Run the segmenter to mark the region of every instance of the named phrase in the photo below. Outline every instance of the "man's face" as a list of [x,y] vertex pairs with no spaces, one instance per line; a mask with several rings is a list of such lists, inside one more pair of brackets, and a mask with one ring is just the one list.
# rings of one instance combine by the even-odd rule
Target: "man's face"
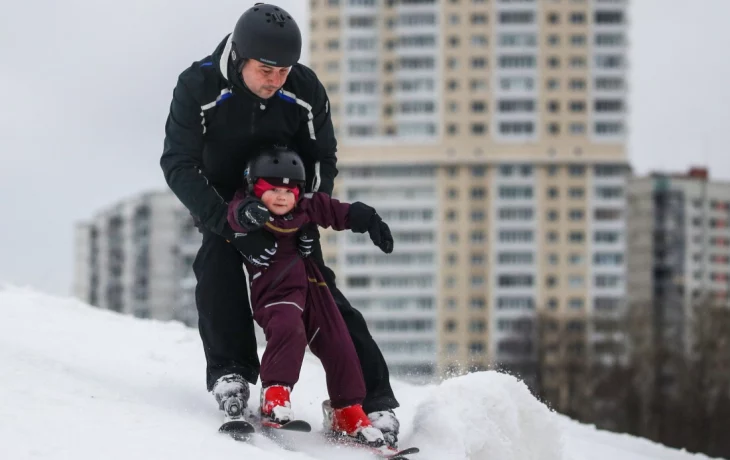
[[250,58],[244,65],[242,69],[242,77],[245,84],[254,94],[263,99],[269,99],[283,86],[292,67],[273,67]]

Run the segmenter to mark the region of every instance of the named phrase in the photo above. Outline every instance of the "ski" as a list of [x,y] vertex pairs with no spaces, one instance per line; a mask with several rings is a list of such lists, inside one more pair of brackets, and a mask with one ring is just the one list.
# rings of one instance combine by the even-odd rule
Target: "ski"
[[310,424],[303,420],[292,420],[285,423],[281,424],[271,421],[260,420],[259,422],[263,428],[269,428],[278,430],[282,430],[300,432],[311,432],[312,428]]
[[228,434],[234,439],[238,441],[248,441],[253,433],[255,433],[255,427],[250,423],[244,420],[231,420],[223,423],[219,428],[219,432]]
[[420,449],[416,447],[412,447],[400,450],[387,448],[376,448],[363,444],[354,443],[348,444],[356,448],[369,451],[378,458],[390,460],[409,460],[409,456],[420,452]]
[[396,449],[388,447],[388,446],[376,447],[360,442],[329,433],[324,435],[327,441],[335,445],[341,445],[344,447],[352,447],[370,452],[378,458],[390,460],[410,460],[407,456],[416,454],[420,452],[420,449],[416,447],[411,447],[403,449]]

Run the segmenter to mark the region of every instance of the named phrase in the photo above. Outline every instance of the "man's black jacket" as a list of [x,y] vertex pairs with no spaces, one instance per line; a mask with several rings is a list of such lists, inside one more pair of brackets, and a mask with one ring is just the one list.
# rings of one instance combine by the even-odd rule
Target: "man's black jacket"
[[230,36],[228,36],[211,55],[193,64],[180,75],[175,89],[165,130],[164,149],[160,163],[169,187],[186,207],[209,229],[221,235],[226,225],[227,203],[243,184],[243,172],[247,163],[261,147],[273,145],[286,145],[299,153],[307,168],[307,190],[331,194],[336,174],[336,144],[327,95],[324,88],[312,70],[300,64],[294,65],[282,89],[273,97],[267,100],[260,99],[247,89],[230,62]]

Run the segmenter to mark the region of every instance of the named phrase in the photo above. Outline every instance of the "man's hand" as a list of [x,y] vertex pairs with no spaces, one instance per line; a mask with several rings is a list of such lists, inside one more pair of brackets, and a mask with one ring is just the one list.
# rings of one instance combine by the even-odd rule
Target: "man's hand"
[[248,232],[251,232],[259,229],[269,221],[270,216],[270,212],[258,198],[249,196],[236,205],[236,209],[234,211],[234,217],[237,224]]
[[392,253],[394,244],[392,235],[388,226],[375,211],[375,209],[360,202],[356,202],[351,204],[348,215],[351,229],[355,232],[360,233],[368,232],[373,243],[386,253]]
[[227,228],[223,235],[229,243],[235,247],[249,263],[258,267],[269,267],[271,261],[277,251],[278,247],[275,236],[267,231],[258,230],[247,233],[235,233],[232,229]]

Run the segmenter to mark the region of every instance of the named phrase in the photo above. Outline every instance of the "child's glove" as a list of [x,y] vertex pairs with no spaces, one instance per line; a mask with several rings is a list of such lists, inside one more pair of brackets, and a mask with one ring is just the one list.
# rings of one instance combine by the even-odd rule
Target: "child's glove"
[[234,211],[234,217],[237,224],[248,232],[250,232],[261,228],[270,220],[270,212],[259,199],[249,196],[236,205],[236,209]]
[[319,239],[319,234],[317,226],[311,223],[299,230],[297,235],[298,239],[297,249],[302,258],[307,258],[312,254],[314,242]]
[[348,215],[350,226],[353,232],[362,233],[368,232],[373,243],[386,253],[392,253],[393,249],[393,238],[388,226],[375,211],[375,209],[360,202],[355,202],[350,205]]

